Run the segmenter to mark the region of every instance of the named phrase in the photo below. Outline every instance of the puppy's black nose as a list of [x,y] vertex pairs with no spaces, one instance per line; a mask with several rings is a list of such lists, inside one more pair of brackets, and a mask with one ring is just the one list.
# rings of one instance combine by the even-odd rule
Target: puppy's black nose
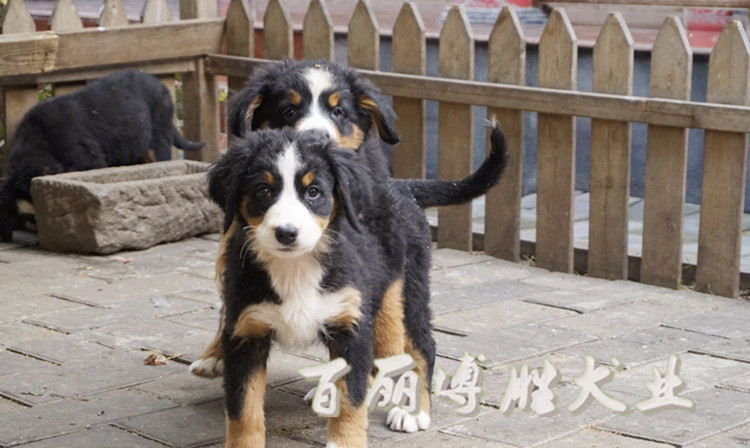
[[276,227],[275,232],[275,236],[277,240],[281,243],[285,245],[290,245],[295,242],[298,235],[298,229],[294,225],[290,224],[280,226]]

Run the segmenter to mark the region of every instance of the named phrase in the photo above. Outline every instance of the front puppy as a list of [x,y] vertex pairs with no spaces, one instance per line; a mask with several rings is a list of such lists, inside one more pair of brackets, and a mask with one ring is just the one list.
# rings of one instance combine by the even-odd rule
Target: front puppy
[[319,133],[284,130],[258,132],[235,144],[209,173],[210,196],[225,210],[226,248],[219,261],[224,267],[223,286],[226,305],[222,338],[227,419],[227,447],[263,447],[265,442],[263,407],[267,360],[272,341],[288,349],[304,347],[321,340],[328,348],[332,358],[343,357],[353,369],[337,384],[342,396],[339,417],[329,418],[329,446],[348,447],[366,447],[367,410],[364,405],[369,376],[373,366],[374,340],[373,325],[384,295],[391,285],[398,282],[398,270],[391,267],[404,265],[404,251],[386,251],[360,222],[360,215],[367,214],[377,218],[377,207],[372,207],[374,197],[379,194],[355,152],[331,148],[328,138]]

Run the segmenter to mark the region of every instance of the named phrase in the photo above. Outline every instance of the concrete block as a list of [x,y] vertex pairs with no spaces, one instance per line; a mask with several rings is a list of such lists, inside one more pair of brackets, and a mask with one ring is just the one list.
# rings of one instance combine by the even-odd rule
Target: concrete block
[[205,174],[209,164],[189,161],[173,161],[133,166],[109,168],[34,178],[31,191],[36,211],[36,218],[41,246],[49,250],[105,254],[124,249],[143,249],[161,243],[215,231],[220,227],[221,214],[218,207],[208,201]]

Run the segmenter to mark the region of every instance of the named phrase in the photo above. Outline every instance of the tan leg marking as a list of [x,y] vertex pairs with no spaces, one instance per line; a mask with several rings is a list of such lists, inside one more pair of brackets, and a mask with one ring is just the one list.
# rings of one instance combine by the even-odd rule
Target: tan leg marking
[[264,398],[266,383],[266,370],[263,368],[253,372],[247,382],[242,413],[239,419],[234,420],[227,418],[226,423],[226,448],[261,448],[265,446]]
[[405,343],[404,311],[403,302],[403,281],[400,279],[391,284],[384,295],[381,307],[375,318],[374,331],[374,355],[376,359],[388,357],[404,353]]
[[155,153],[152,149],[148,149],[141,159],[140,162],[145,164],[146,163],[152,163],[156,161],[156,158]]
[[351,287],[345,287],[335,293],[333,293],[340,297],[342,309],[340,313],[330,318],[327,322],[352,330],[358,323],[362,315],[361,308],[360,310],[362,299],[361,292],[355,288]]
[[427,379],[428,375],[427,368],[428,370],[427,362],[408,335],[405,335],[405,352],[410,355],[417,363],[416,370],[421,383],[420,392],[420,411],[429,415],[431,410],[431,402],[430,385]]
[[357,407],[352,406],[348,398],[346,384],[343,377],[337,381],[337,388],[339,389],[341,397],[340,412],[339,417],[328,418],[328,441],[335,443],[338,447],[347,448],[367,448],[367,437],[368,415],[364,402]]

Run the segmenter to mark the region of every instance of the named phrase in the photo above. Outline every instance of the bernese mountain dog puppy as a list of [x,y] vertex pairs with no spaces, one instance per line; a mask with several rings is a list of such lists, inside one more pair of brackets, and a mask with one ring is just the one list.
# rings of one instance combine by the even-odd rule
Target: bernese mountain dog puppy
[[[300,349],[318,341],[326,345],[332,358],[343,358],[352,369],[336,384],[341,396],[339,416],[328,419],[328,447],[367,447],[367,411],[365,401],[374,359],[408,353],[416,362],[416,372],[420,380],[418,412],[411,415],[398,406],[389,411],[388,422],[393,430],[427,429],[430,422],[430,384],[436,349],[431,333],[429,295],[405,296],[406,289],[421,288],[428,292],[430,234],[421,210],[409,196],[407,183],[383,182],[369,170],[363,153],[338,147],[324,132],[286,129],[253,132],[238,140],[209,171],[209,194],[225,211],[224,247],[217,263],[223,267],[220,281],[225,303],[221,339],[224,362],[224,382],[227,417],[227,447],[263,447],[265,442],[264,402],[266,363],[273,341],[286,349]],[[505,141],[498,125],[491,132],[492,152],[505,153]],[[427,264],[415,266],[408,252],[415,246],[427,251]]]
[[[392,183],[404,192],[405,198],[422,208],[460,204],[486,193],[499,179],[505,163],[505,152],[493,152],[473,175],[461,180],[448,182],[437,180],[396,180],[390,178],[390,168],[380,141],[395,145],[399,140],[394,125],[396,117],[392,110],[382,99],[378,89],[354,70],[326,61],[286,61],[279,63],[270,63],[258,69],[248,82],[245,88],[231,97],[228,106],[228,131],[238,138],[260,129],[294,128],[300,130],[317,129],[328,134],[340,148],[346,148],[359,153],[371,174],[381,182]],[[421,246],[415,243],[410,245],[407,256],[409,262],[404,289],[405,297],[421,302],[429,299],[429,279],[418,277],[425,266],[430,267],[430,245]],[[199,376],[213,378],[222,375],[223,363],[219,332],[196,361],[191,364],[190,371]],[[217,284],[220,293],[224,267],[221,261],[216,265]],[[428,229],[425,218],[421,215],[419,225]],[[220,254],[224,253],[225,243],[223,236],[220,243]]]
[[199,150],[204,144],[191,142],[182,137],[174,125],[174,105],[169,91],[157,78],[149,74],[133,70],[117,72],[93,82],[75,92],[41,102],[30,109],[23,117],[16,131],[14,144],[10,151],[6,178],[0,189],[0,240],[11,241],[13,229],[20,227],[19,214],[33,215],[30,190],[31,179],[38,176],[147,162],[170,160],[172,144],[183,150]]

